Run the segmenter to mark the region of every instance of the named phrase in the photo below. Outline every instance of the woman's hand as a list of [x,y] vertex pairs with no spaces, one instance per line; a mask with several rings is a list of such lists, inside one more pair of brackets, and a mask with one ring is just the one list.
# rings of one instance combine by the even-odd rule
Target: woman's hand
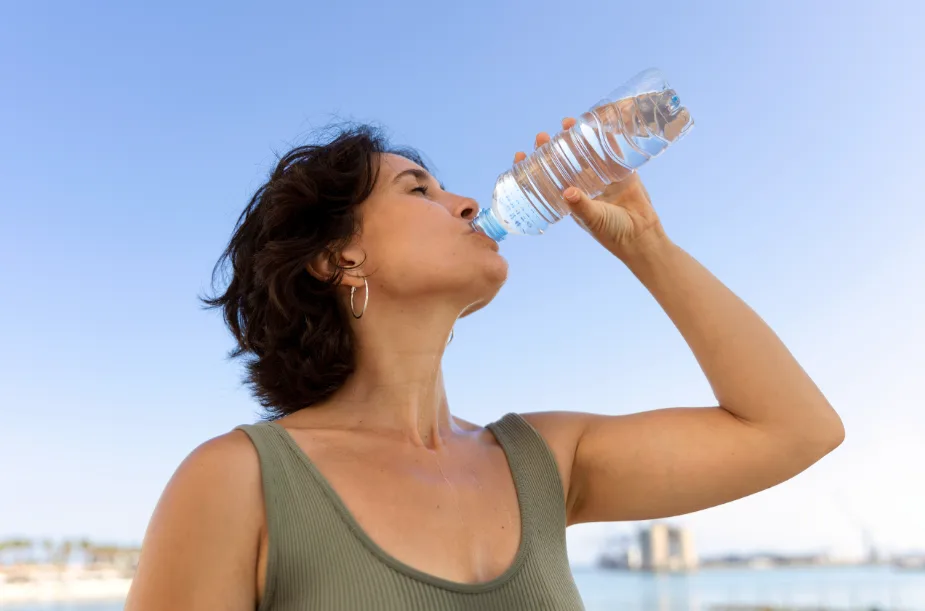
[[[648,194],[637,173],[633,172],[623,180],[609,185],[599,197],[593,200],[576,188],[567,189],[563,195],[577,223],[590,233],[596,240],[623,261],[667,240],[660,221],[650,201]],[[544,131],[537,135],[535,144],[537,148],[549,142],[551,137]],[[571,129],[576,123],[575,118],[567,118],[562,121],[563,130]],[[524,152],[517,152],[514,159],[516,164],[527,156]]]

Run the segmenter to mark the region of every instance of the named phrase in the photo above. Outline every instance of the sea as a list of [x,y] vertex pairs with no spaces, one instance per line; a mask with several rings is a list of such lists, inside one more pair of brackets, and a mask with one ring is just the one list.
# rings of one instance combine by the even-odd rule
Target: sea
[[[834,567],[743,569],[708,569],[689,574],[654,574],[582,568],[574,568],[573,573],[588,611],[708,611],[724,607],[757,608],[761,607],[845,611],[925,611],[925,571],[902,570],[889,567]],[[53,603],[22,605],[0,605],[2,611],[122,611],[122,602],[103,603]]]

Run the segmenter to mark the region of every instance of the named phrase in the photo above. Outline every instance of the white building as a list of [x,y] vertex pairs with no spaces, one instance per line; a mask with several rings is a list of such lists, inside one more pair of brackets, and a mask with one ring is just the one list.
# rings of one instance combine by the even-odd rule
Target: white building
[[676,528],[663,523],[654,523],[648,528],[641,531],[639,535],[639,546],[641,553],[641,569],[652,571],[689,571],[694,570],[699,566],[691,532],[683,528]]

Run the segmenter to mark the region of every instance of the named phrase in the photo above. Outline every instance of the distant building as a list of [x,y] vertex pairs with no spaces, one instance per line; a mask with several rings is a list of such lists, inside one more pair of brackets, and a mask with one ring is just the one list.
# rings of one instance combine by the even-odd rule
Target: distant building
[[693,541],[692,533],[686,529],[673,527],[662,523],[656,523],[647,528],[640,530],[636,537],[622,536],[614,538],[599,558],[599,565],[603,568],[630,570],[663,571],[688,571],[695,570],[699,564]]
[[656,523],[641,531],[639,535],[639,546],[641,553],[641,569],[651,571],[686,571],[695,570],[699,564],[693,542],[692,533],[686,529],[673,527],[663,523]]

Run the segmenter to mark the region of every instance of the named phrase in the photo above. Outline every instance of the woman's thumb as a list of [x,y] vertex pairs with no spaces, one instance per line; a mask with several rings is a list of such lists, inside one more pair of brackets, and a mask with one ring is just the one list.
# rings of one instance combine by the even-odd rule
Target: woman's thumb
[[599,203],[594,201],[583,191],[574,187],[570,187],[565,191],[563,195],[568,205],[575,220],[586,230],[591,231],[599,222],[599,217],[601,213],[598,207]]

